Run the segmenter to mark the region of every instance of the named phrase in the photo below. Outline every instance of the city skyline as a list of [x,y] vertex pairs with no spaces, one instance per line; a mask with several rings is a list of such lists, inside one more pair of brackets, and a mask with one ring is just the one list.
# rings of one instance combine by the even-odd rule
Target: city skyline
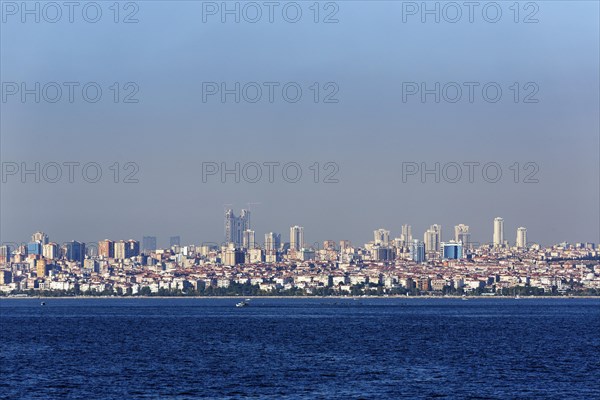
[[[483,241],[473,240],[469,225],[462,223],[453,225],[452,230],[444,236],[442,224],[434,224],[425,229],[421,240],[413,237],[414,227],[409,224],[402,224],[399,231],[395,231],[380,227],[373,230],[372,241],[356,241],[346,238],[331,238],[311,240],[305,240],[304,233],[305,226],[294,225],[289,227],[289,235],[282,238],[281,232],[268,231],[257,237],[264,237],[263,243],[256,239],[256,231],[250,229],[250,210],[241,209],[240,217],[236,217],[233,209],[225,209],[225,234],[222,241],[181,241],[181,236],[168,236],[169,246],[161,246],[157,236],[142,235],[138,240],[134,236],[127,238],[106,238],[87,241],[73,239],[66,241],[51,241],[52,244],[66,244],[70,242],[93,243],[100,243],[107,240],[120,242],[137,241],[141,252],[159,249],[166,249],[174,246],[205,245],[226,246],[233,243],[237,248],[258,248],[269,250],[284,244],[289,245],[290,249],[298,251],[305,247],[321,249],[321,245],[328,242],[335,243],[350,243],[355,247],[362,247],[369,243],[384,247],[401,244],[402,247],[411,248],[415,242],[422,244],[426,253],[444,253],[444,244],[460,243],[466,247],[475,247],[487,245],[494,247],[503,246],[521,248],[525,248],[534,244],[545,247],[566,243],[572,244],[579,243],[600,243],[588,240],[576,241],[563,240],[558,242],[547,244],[528,240],[528,228],[519,225],[514,231],[514,235],[510,234],[505,237],[504,218],[495,216],[491,223],[490,241]],[[29,245],[38,241],[41,245],[49,244],[49,235],[42,230],[37,230],[31,237],[31,241],[9,241],[0,243],[0,245]],[[40,246],[40,255],[43,250]]]

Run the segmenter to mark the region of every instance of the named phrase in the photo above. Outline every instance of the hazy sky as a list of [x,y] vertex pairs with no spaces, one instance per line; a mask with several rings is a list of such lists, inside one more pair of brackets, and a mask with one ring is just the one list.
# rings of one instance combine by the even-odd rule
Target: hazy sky
[[[372,239],[372,231],[383,226],[399,237],[401,224],[409,223],[418,239],[430,224],[442,224],[444,240],[452,238],[454,224],[470,224],[474,241],[491,242],[493,217],[504,217],[506,239],[514,243],[517,226],[527,226],[529,241],[549,244],[564,241],[600,241],[599,156],[599,9],[596,1],[537,1],[515,13],[511,2],[499,2],[502,13],[499,22],[491,23],[496,11],[481,2],[470,23],[467,7],[456,24],[449,22],[457,11],[442,1],[440,24],[429,14],[424,24],[409,2],[355,1],[321,2],[317,24],[312,1],[295,2],[303,12],[298,23],[287,22],[295,18],[296,6],[278,2],[271,24],[266,6],[258,23],[249,23],[256,11],[241,4],[240,24],[230,15],[208,15],[215,3],[187,1],[143,1],[120,11],[117,24],[111,2],[100,2],[102,15],[98,23],[87,23],[78,7],[70,24],[66,7],[55,24],[56,9],[41,9],[40,23],[3,2],[1,32],[1,155],[5,181],[1,187],[1,241],[27,241],[33,231],[44,230],[53,241],[135,238],[155,234],[164,247],[170,235],[181,235],[184,244],[223,240],[223,209],[227,203],[237,211],[250,205],[258,242],[267,231],[279,232],[288,241],[289,225],[304,225],[307,242],[348,239],[358,244]],[[278,166],[271,184],[266,166],[258,183],[208,176],[203,183],[202,162],[247,165],[247,175],[254,178],[253,162],[298,163],[303,172],[299,183],[285,182]],[[424,184],[418,174],[402,178],[403,162],[447,165],[447,179],[427,175]],[[247,86],[238,104],[230,93],[222,103],[220,93],[207,95],[223,82],[230,88]],[[458,183],[448,182],[455,174],[451,163],[480,162],[470,183],[466,165]],[[424,83],[430,89],[440,82],[440,102],[407,93]],[[85,182],[80,165],[95,161],[103,172],[98,183]],[[498,163],[503,177],[494,184],[482,178],[481,164]],[[25,184],[10,168],[33,167],[38,161],[47,178],[27,175]],[[103,93],[97,103],[84,100],[81,87],[95,81]],[[136,162],[138,183],[124,183],[127,162]],[[21,99],[22,82],[31,90],[40,82],[40,103],[32,93]],[[65,162],[80,162],[71,184]],[[322,182],[334,169],[326,163],[337,163],[336,183]],[[62,178],[56,183],[48,182],[56,175],[53,162],[62,165]],[[470,103],[467,82],[474,82],[474,99]],[[71,103],[66,82],[76,82]],[[136,103],[123,102],[137,87]],[[314,162],[319,163],[319,183],[314,183]],[[496,86],[503,90],[498,102],[492,103]],[[298,102],[291,102],[299,85],[303,92]],[[262,87],[262,97],[253,104],[257,85]],[[57,85],[63,88],[61,97],[53,104]],[[114,162],[119,163],[118,184],[114,181]],[[457,86],[462,88],[462,97],[453,104]],[[122,23],[131,12],[138,23]],[[92,21],[96,11],[89,7],[85,18]],[[519,163],[518,183],[514,182],[515,161]],[[268,84],[274,88],[273,102],[269,102]],[[322,23],[325,18],[337,19],[339,23]],[[289,102],[283,97],[282,88],[286,85]],[[486,98],[481,88],[489,82]],[[89,100],[96,94],[89,86]]]

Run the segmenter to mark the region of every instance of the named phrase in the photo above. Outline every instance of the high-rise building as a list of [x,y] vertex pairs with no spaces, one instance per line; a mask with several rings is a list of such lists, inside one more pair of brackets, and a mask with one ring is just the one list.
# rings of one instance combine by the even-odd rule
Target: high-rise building
[[42,243],[39,241],[35,241],[37,242],[32,242],[28,243],[27,248],[27,254],[30,255],[42,255]]
[[31,238],[31,242],[40,242],[43,246],[43,244],[47,244],[49,241],[48,235],[43,232],[39,231],[33,234]]
[[242,244],[244,249],[253,249],[255,246],[255,231],[247,229],[243,233],[243,242]]
[[114,242],[110,240],[106,239],[104,240],[99,242],[98,246],[99,252],[99,256],[103,257],[104,258],[117,258],[115,257],[114,248]]
[[346,250],[351,248],[352,246],[351,242],[348,240],[341,240],[340,243],[340,251],[343,252]]
[[4,270],[0,270],[0,285],[4,285],[12,283],[12,271]]
[[460,242],[451,241],[449,242],[442,242],[442,257],[445,259],[458,259],[462,258],[463,254],[463,244]]
[[494,247],[498,247],[503,245],[504,243],[504,223],[503,218],[497,216],[494,220],[493,239],[493,243]]
[[126,248],[125,257],[128,258],[135,257],[140,255],[140,245],[139,241],[133,240],[128,240],[126,244]]
[[1,247],[0,245],[0,264],[3,263],[7,263],[11,261],[11,254],[12,250],[10,246],[6,245],[2,245]]
[[280,249],[281,243],[281,235],[276,233],[270,232],[266,234],[265,235],[265,251],[277,251]]
[[516,247],[522,249],[526,248],[527,246],[527,229],[524,227],[519,227],[517,230],[516,243]]
[[333,251],[336,249],[336,245],[335,241],[331,240],[325,240],[323,243],[323,249],[326,250]]
[[471,235],[469,231],[469,226],[462,224],[460,224],[455,226],[455,237],[454,239],[456,243],[462,243],[463,247],[467,248],[469,245],[471,241]]
[[134,257],[138,256],[140,252],[140,245],[139,241],[131,240],[126,241],[122,240],[114,243],[114,258],[118,259],[122,259]]
[[292,226],[290,229],[290,249],[293,250],[299,251],[304,245],[304,228],[296,225],[297,226]]
[[233,243],[237,246],[242,246],[243,238],[243,231],[251,229],[250,222],[250,211],[248,210],[242,209],[239,217],[236,217],[232,210],[230,209],[225,212],[225,243]]
[[412,243],[413,240],[412,235],[412,229],[411,225],[404,224],[406,225],[402,225],[401,232],[400,241],[402,246],[405,247],[409,247]]
[[180,246],[181,245],[181,241],[180,236],[171,236],[170,239],[170,247],[176,246]]
[[45,277],[47,274],[47,265],[46,260],[42,259],[40,259],[35,261],[37,276],[40,278]]
[[65,256],[67,260],[81,262],[79,263],[83,264],[85,257],[85,243],[80,242],[76,241],[72,241],[65,244]]
[[442,239],[441,225],[434,224],[425,232],[424,237],[425,251],[428,253],[432,253],[434,252],[439,253],[441,249],[440,244]]
[[417,263],[421,263],[425,261],[425,244],[416,239],[415,239],[411,242],[410,247],[410,258]]
[[114,242],[114,258],[117,259],[125,259],[126,249],[126,244],[124,240],[120,240],[116,242]]
[[240,249],[236,248],[234,244],[230,243],[224,253],[223,260],[223,264],[227,266],[233,266],[244,263],[245,259],[244,253]]
[[142,252],[146,253],[157,250],[157,240],[156,236],[144,236],[142,240]]
[[54,243],[50,242],[52,243],[45,244],[43,245],[42,252],[43,257],[49,259],[58,259],[59,257],[59,248],[58,244]]
[[388,246],[389,244],[389,239],[390,231],[388,230],[382,229],[378,229],[374,231],[374,244],[377,245],[384,246]]

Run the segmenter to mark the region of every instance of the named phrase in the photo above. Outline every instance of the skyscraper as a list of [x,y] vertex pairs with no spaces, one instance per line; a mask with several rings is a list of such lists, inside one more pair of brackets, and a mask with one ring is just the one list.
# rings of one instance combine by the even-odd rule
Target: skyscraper
[[383,229],[378,229],[374,231],[374,243],[377,245],[384,246],[388,246],[389,242],[389,239],[390,231]]
[[49,259],[55,259],[59,258],[59,248],[58,244],[54,243],[43,244],[42,253],[43,257]]
[[237,246],[242,246],[243,242],[243,232],[250,229],[250,211],[242,209],[239,217],[236,217],[232,210],[228,209],[225,213],[225,243],[233,243]]
[[440,246],[442,235],[441,229],[441,225],[434,224],[425,232],[424,237],[425,250],[428,254],[434,252],[439,253],[441,248]]
[[126,258],[125,253],[126,255],[126,245],[125,241],[121,240],[120,241],[114,242],[113,247],[114,245],[114,258],[117,259],[124,259]]
[[243,233],[243,242],[242,244],[244,249],[253,249],[255,246],[255,232],[252,230],[246,229]]
[[336,249],[336,245],[335,241],[331,240],[325,240],[323,243],[323,248],[324,250],[333,251]]
[[265,235],[265,250],[268,251],[278,251],[280,247],[281,242],[281,238],[280,234],[270,232],[266,234]]
[[115,257],[114,252],[114,242],[110,240],[106,239],[104,240],[99,242],[98,246],[99,252],[99,256],[103,257],[104,258],[113,258]]
[[140,245],[139,241],[131,240],[125,241],[121,240],[114,243],[114,258],[119,259],[124,259],[138,256],[140,251]]
[[0,264],[3,263],[10,262],[11,260],[11,254],[12,250],[10,246],[6,245],[2,245],[1,247],[0,245]]
[[493,243],[494,247],[498,247],[504,244],[504,227],[503,218],[497,216],[494,220],[493,241]]
[[516,243],[516,247],[520,249],[523,249],[527,247],[527,229],[524,227],[519,227],[517,230]]
[[140,245],[139,241],[133,240],[128,240],[126,244],[125,258],[129,258],[139,256],[140,254]]
[[39,231],[33,234],[31,238],[31,242],[39,242],[43,245],[44,244],[48,244],[49,241],[48,236],[48,235],[43,232]]
[[144,252],[148,252],[155,251],[157,248],[157,240],[156,236],[144,236],[142,242],[142,251]]
[[293,250],[299,251],[304,245],[304,228],[299,226],[292,226],[290,229],[290,249]]
[[42,243],[39,241],[34,241],[36,242],[32,242],[28,243],[27,248],[27,254],[32,255],[42,255]]
[[66,246],[65,256],[68,260],[80,262],[82,265],[85,258],[85,243],[80,242],[76,241],[73,241],[66,243],[65,248]]
[[469,245],[471,241],[471,235],[469,231],[469,226],[462,224],[460,224],[455,226],[455,236],[454,240],[458,243],[462,243],[466,249]]
[[348,240],[341,240],[339,245],[340,247],[340,251],[343,252],[346,250],[351,248],[352,246],[351,242]]
[[413,239],[412,238],[412,229],[411,225],[404,224],[406,225],[402,225],[400,239],[402,246],[407,247],[411,245]]
[[425,243],[421,242],[416,239],[415,239],[411,242],[410,247],[410,258],[417,263],[421,263],[425,261]]
[[176,246],[180,246],[181,245],[180,243],[181,241],[180,236],[171,236],[170,239],[170,247]]

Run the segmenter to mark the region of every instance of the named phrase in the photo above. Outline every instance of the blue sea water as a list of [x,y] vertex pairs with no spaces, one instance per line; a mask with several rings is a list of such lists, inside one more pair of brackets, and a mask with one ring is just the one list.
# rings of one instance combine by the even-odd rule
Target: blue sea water
[[301,398],[336,399],[462,398],[467,399],[600,399],[600,299],[473,299],[467,302],[456,299],[254,299],[249,307],[235,308],[236,299],[47,299],[44,307],[35,299],[0,299],[0,398],[7,399],[173,399],[220,398],[291,399]]

